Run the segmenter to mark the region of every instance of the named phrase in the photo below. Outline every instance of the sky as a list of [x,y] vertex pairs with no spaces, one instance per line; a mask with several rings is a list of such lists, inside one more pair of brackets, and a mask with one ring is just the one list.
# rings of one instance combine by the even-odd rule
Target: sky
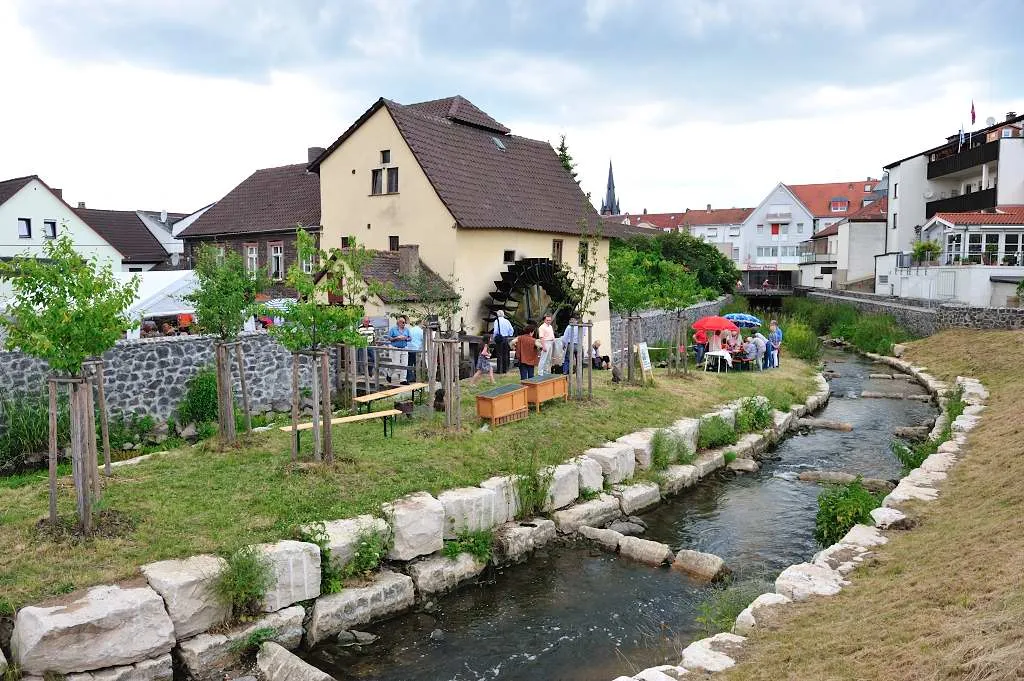
[[776,184],[844,181],[881,176],[882,166],[940,143],[969,123],[972,100],[980,128],[989,116],[1002,119],[1008,111],[1024,112],[1024,42],[1018,38],[1024,15],[1022,0],[977,0],[968,7],[954,0],[525,0],[0,0],[0,179],[35,174],[89,207],[190,212],[221,197],[257,168],[305,161],[307,146],[327,146],[381,96],[406,104],[460,93],[518,134],[555,143],[565,134],[584,189],[600,204],[611,160],[621,207],[624,212],[668,212],[700,207],[756,206]]

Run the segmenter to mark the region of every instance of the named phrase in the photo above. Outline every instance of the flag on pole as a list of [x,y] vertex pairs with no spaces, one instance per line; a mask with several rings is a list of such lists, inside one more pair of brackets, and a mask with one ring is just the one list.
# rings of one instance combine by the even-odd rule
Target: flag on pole
[[971,122],[972,126],[974,125],[976,121],[976,117],[975,106],[973,101],[972,99],[970,115],[971,113]]

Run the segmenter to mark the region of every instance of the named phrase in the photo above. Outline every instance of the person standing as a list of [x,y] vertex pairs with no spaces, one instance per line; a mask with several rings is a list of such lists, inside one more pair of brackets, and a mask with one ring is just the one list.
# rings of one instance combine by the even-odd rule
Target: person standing
[[[409,364],[406,350],[410,337],[407,325],[407,318],[401,314],[396,321],[396,326],[390,328],[388,332],[388,341],[392,348],[391,355],[391,364],[405,366]],[[393,385],[397,384],[408,385],[406,370],[396,369],[393,365],[391,380]]]
[[543,376],[550,373],[551,360],[554,349],[555,333],[552,324],[552,315],[544,314],[543,321],[538,330],[538,334],[541,345],[541,354],[537,371],[537,376]]
[[772,357],[771,366],[777,368],[779,364],[780,351],[783,340],[783,333],[776,320],[771,320],[770,325],[770,329],[768,337],[772,344]]
[[578,320],[576,317],[572,317],[562,336],[562,342],[564,353],[562,364],[562,374],[567,376],[570,372],[570,367],[574,358],[578,359],[580,350],[579,343],[579,331]]
[[424,330],[421,322],[412,324],[408,328],[410,339],[407,345],[409,373],[407,375],[407,379],[414,383],[418,380],[417,367],[417,360],[424,347]]
[[537,343],[534,334],[536,328],[533,324],[528,324],[520,335],[514,339],[516,358],[518,364],[521,380],[529,379],[534,377],[535,371],[539,358]]
[[509,343],[514,335],[514,329],[510,321],[505,318],[505,314],[503,310],[497,310],[493,328],[493,334],[497,364],[496,373],[503,374],[508,371],[510,350]]

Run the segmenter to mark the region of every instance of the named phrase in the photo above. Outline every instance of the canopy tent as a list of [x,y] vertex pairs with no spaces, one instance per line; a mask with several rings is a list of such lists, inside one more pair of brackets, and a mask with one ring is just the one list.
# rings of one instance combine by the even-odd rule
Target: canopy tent
[[115,272],[114,276],[122,284],[134,277],[139,277],[139,287],[134,301],[128,309],[129,317],[136,320],[158,317],[167,317],[194,312],[194,307],[182,298],[195,289],[197,284],[193,271],[189,270],[177,270],[173,271]]

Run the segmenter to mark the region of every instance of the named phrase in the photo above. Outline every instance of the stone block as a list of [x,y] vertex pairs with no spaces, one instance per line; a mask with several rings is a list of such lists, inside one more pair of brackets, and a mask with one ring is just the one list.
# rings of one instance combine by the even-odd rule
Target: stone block
[[444,539],[454,539],[461,533],[492,529],[497,523],[495,522],[497,499],[496,491],[478,487],[467,487],[443,491],[438,497],[444,509]]
[[601,465],[605,484],[616,484],[632,477],[635,470],[635,458],[632,447],[622,444],[613,446],[593,448],[584,452],[584,456],[595,460]]
[[382,571],[374,579],[372,583],[364,587],[346,588],[338,593],[319,598],[314,604],[307,632],[308,645],[312,646],[328,637],[381,618],[399,613],[411,607],[415,601],[414,581],[408,576],[388,571]]
[[321,557],[319,547],[313,543],[290,540],[286,540],[275,543],[259,545],[259,549],[270,564],[274,580],[264,596],[263,612],[275,612],[298,602],[315,598],[320,595],[321,575]]
[[581,526],[579,530],[580,535],[587,539],[595,542],[604,548],[613,552],[618,551],[620,540],[624,539],[624,535],[616,531],[609,529],[596,528],[587,526]]
[[630,536],[623,536],[619,541],[619,551],[621,555],[643,563],[657,566],[670,562],[672,558],[672,552],[669,546],[662,543]]
[[649,428],[620,437],[615,443],[628,445],[633,448],[636,467],[641,470],[645,470],[650,468],[652,455],[651,450],[651,441],[653,436],[657,429]]
[[407,561],[420,556],[432,554],[442,549],[445,524],[445,510],[442,503],[426,492],[418,492],[382,506],[385,517],[390,520],[393,536],[393,544],[388,556],[392,560]]
[[511,476],[495,476],[480,483],[480,487],[491,490],[495,493],[495,521],[498,525],[514,520],[519,513],[519,504],[515,478]]
[[236,665],[238,659],[235,649],[255,631],[261,629],[273,630],[274,634],[270,640],[288,649],[298,648],[302,640],[305,610],[300,606],[293,606],[265,616],[255,621],[222,633],[215,634],[205,633],[180,642],[177,655],[184,669],[194,681],[220,681],[225,671]]
[[272,642],[266,642],[261,647],[257,655],[256,666],[265,681],[333,681],[333,677],[307,663],[280,645]]
[[[376,534],[386,538],[390,536],[390,527],[384,519],[375,517],[367,514],[352,518],[327,521],[322,524],[328,548],[330,549],[332,564],[338,567],[342,567],[349,563],[355,555],[361,540],[367,535]],[[316,531],[317,524],[305,526],[306,531]]]
[[684,442],[689,452],[695,453],[697,450],[700,420],[691,418],[684,418],[676,421],[671,428]]
[[733,628],[733,633],[746,636],[756,628],[764,626],[764,621],[772,609],[791,603],[790,599],[780,594],[774,593],[766,593],[760,595],[740,613]]
[[713,581],[724,577],[730,572],[723,559],[717,555],[693,550],[683,549],[676,553],[673,562],[673,569],[677,569],[700,580]]
[[603,471],[600,463],[596,460],[585,456],[581,456],[569,461],[576,466],[578,470],[578,484],[581,492],[585,490],[596,491],[600,491],[603,487],[604,482]]
[[829,568],[807,563],[788,566],[777,578],[775,584],[776,592],[794,601],[803,601],[814,596],[831,596],[837,594],[846,583],[841,578],[839,574]]
[[572,464],[562,464],[546,469],[550,476],[547,498],[542,510],[548,512],[568,506],[576,501],[579,495],[579,470],[577,466]]
[[163,599],[168,613],[174,625],[175,637],[180,640],[199,634],[227,620],[231,615],[231,606],[220,603],[213,591],[213,585],[226,563],[222,558],[210,555],[202,555],[180,560],[166,560],[142,566],[141,571],[150,585]]
[[662,479],[663,491],[667,494],[673,494],[677,493],[684,488],[694,485],[699,479],[698,471],[696,467],[692,465],[670,465],[666,470],[662,472]]
[[83,593],[69,595],[48,606],[27,606],[18,611],[11,640],[13,663],[18,665],[24,674],[42,674],[48,671],[64,674],[132,664],[168,653],[175,644],[174,625],[166,611],[160,595],[150,587],[125,587],[109,585],[94,587]]
[[736,661],[732,658],[746,641],[744,637],[729,633],[719,633],[714,636],[693,642],[683,650],[681,666],[690,671],[697,672],[719,672],[734,666]]
[[619,517],[621,513],[618,499],[608,494],[602,494],[596,499],[578,504],[556,512],[552,516],[559,533],[570,534],[576,532],[581,526],[602,527]]
[[492,562],[497,565],[515,563],[524,560],[532,551],[545,545],[556,537],[556,529],[553,521],[545,518],[533,518],[528,520],[507,523],[496,528],[493,535],[492,548]]
[[629,485],[618,485],[613,488],[612,495],[619,499],[621,511],[625,515],[630,515],[641,512],[659,504],[661,500],[661,495],[659,485],[653,482],[642,482]]
[[461,584],[478,576],[485,568],[487,564],[477,560],[471,555],[467,553],[461,553],[453,559],[442,555],[428,557],[409,565],[407,571],[413,581],[416,591],[421,595],[442,593],[455,588]]

